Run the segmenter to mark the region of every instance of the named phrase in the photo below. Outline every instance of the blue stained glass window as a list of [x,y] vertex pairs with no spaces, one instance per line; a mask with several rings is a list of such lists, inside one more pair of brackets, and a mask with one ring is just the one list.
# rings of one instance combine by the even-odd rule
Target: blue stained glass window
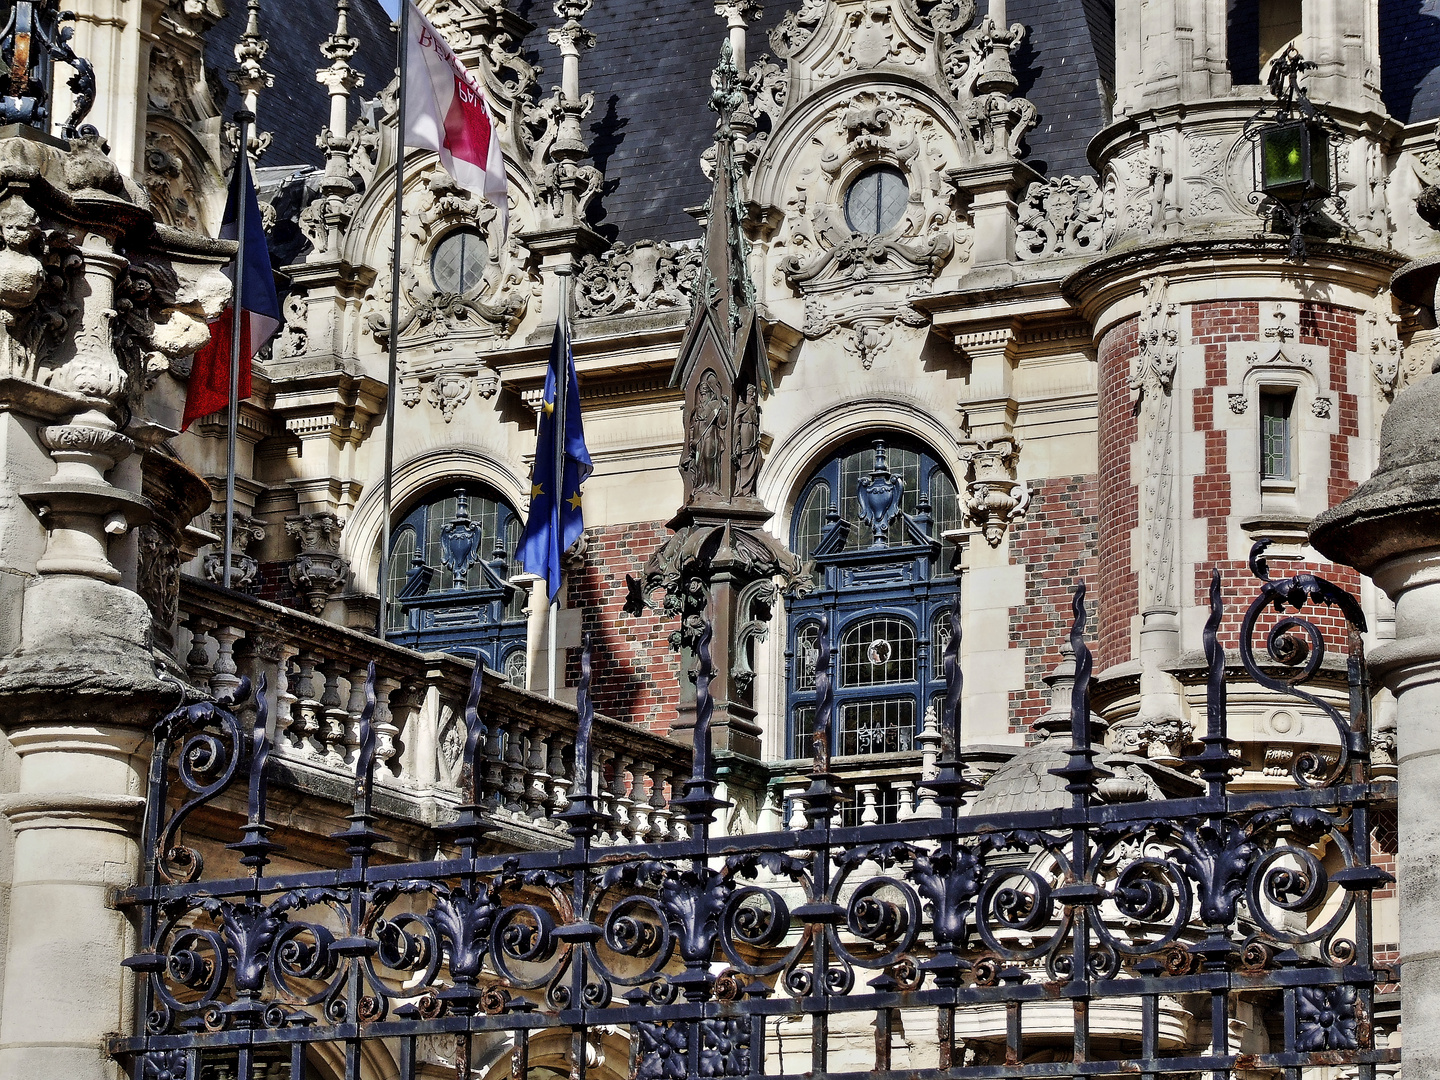
[[[809,758],[815,711],[815,666],[821,635],[821,616],[827,617],[836,703],[832,727],[832,753],[842,756],[913,752],[925,709],[943,689],[943,634],[954,599],[950,546],[942,535],[959,527],[961,509],[954,478],[927,448],[903,437],[870,437],[841,448],[818,466],[801,489],[791,527],[792,551],[813,562],[816,589],[789,604],[787,755],[793,758]],[[889,490],[889,482],[899,482],[899,493],[861,508],[864,491]]]

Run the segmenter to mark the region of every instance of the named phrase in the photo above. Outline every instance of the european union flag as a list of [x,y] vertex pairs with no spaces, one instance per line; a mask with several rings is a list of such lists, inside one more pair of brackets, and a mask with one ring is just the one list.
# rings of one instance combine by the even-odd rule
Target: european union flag
[[[519,545],[524,570],[546,580],[549,598],[553,599],[561,588],[561,557],[584,533],[581,487],[594,469],[584,439],[577,380],[568,327],[563,320],[557,327],[550,353],[543,408],[538,425],[536,457],[533,465],[530,513]],[[557,387],[563,382],[566,392],[557,404]],[[556,482],[563,456],[563,476]]]

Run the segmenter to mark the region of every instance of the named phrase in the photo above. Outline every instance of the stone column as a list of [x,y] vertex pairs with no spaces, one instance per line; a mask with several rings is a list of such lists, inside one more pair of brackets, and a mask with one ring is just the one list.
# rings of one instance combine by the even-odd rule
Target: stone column
[[1424,1022],[1440,1013],[1440,811],[1440,615],[1440,377],[1431,376],[1398,395],[1383,423],[1379,466],[1374,476],[1340,505],[1319,516],[1311,527],[1311,543],[1329,558],[1360,568],[1396,603],[1395,639],[1374,650],[1370,657],[1372,675],[1396,697],[1398,792],[1398,871],[1402,1012],[1405,1019],[1404,1067],[1408,1076],[1440,1076],[1440,1027]]
[[[9,586],[0,605],[0,725],[15,756],[6,765],[0,808],[14,837],[0,1003],[0,1076],[114,1080],[120,1067],[105,1056],[106,1034],[133,1029],[131,981],[121,962],[135,950],[129,921],[110,905],[110,891],[136,882],[149,733],[158,715],[177,701],[175,683],[158,680],[151,610],[142,596],[134,529],[153,518],[175,535],[194,512],[194,493],[161,505],[142,496],[144,449],[162,437],[143,387],[167,378],[164,365],[209,340],[204,320],[219,313],[229,287],[218,271],[234,246],[174,233],[157,237],[149,211],[137,203],[95,138],[66,145],[23,134],[0,140],[0,202],[23,233],[7,228],[8,289],[0,335],[0,542]],[[188,473],[170,484],[171,493],[200,484]],[[167,289],[152,288],[153,275],[167,277]],[[42,255],[59,269],[43,270]]]

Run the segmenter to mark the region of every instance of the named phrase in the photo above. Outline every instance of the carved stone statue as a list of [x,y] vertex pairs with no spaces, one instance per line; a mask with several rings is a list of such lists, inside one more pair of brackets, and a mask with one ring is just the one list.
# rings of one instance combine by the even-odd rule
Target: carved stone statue
[[734,448],[733,460],[736,467],[734,493],[735,497],[754,497],[761,463],[760,436],[761,409],[758,402],[758,386],[752,382],[746,387],[743,400],[735,410]]
[[713,370],[705,373],[700,384],[696,404],[690,419],[687,455],[681,466],[692,473],[692,491],[718,493],[721,489],[721,467],[724,453],[725,433],[730,421],[730,409],[722,394],[718,378]]

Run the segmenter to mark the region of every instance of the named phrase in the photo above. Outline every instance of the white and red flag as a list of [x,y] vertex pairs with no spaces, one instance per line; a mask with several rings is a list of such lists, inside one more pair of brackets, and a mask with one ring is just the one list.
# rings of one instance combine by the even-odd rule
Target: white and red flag
[[442,165],[460,185],[483,196],[498,209],[502,237],[505,233],[508,203],[504,164],[495,120],[483,88],[412,0],[381,0],[382,5],[395,21],[400,21],[400,3],[408,5],[407,72],[402,92],[404,107],[402,126],[404,146],[437,151]]

